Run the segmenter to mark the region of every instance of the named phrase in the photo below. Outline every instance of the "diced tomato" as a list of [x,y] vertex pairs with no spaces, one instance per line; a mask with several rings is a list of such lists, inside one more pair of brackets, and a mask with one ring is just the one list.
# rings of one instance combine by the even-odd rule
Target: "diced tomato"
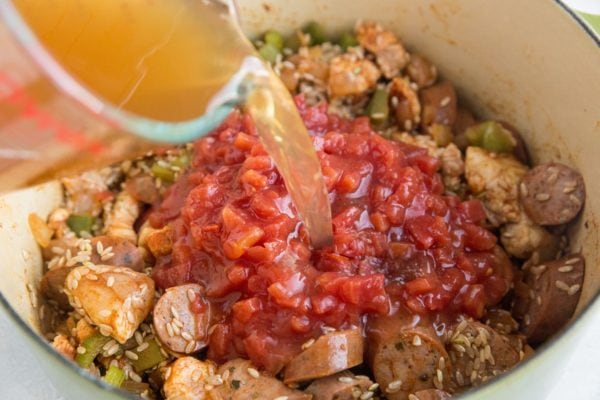
[[309,107],[302,96],[296,96],[296,104],[315,145],[331,203],[334,233],[333,244],[314,251],[282,178],[257,135],[256,128],[249,115],[235,111],[210,135],[196,142],[190,166],[166,192],[161,203],[154,205],[147,218],[155,229],[170,225],[173,251],[158,257],[152,276],[161,289],[195,281],[205,287],[205,297],[193,308],[199,312],[210,312],[215,325],[208,340],[208,357],[219,362],[239,357],[247,357],[258,367],[275,374],[294,356],[302,350],[302,344],[320,334],[323,327],[345,329],[353,325],[362,327],[367,315],[384,314],[403,306],[415,314],[435,313],[453,319],[458,312],[480,318],[486,307],[499,303],[511,285],[515,272],[509,258],[497,250],[496,237],[482,226],[486,214],[479,200],[462,201],[458,196],[447,196],[439,173],[440,161],[423,148],[387,140],[373,130],[367,116],[352,120],[329,114],[325,102]]

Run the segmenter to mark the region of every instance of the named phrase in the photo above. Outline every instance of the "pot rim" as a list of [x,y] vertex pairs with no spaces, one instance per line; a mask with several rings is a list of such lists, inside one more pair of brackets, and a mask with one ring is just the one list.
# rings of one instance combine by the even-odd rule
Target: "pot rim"
[[[460,399],[467,399],[472,394],[480,391],[498,388],[502,384],[526,371],[527,368],[560,344],[576,333],[576,328],[583,324],[585,319],[591,315],[591,310],[596,304],[600,304],[600,289],[594,295],[588,304],[584,306],[579,315],[549,340],[545,342],[538,348],[533,356],[520,362],[516,367],[476,387],[461,393],[453,398]],[[55,351],[45,339],[34,331],[16,312],[0,291],[0,305],[9,317],[23,333],[51,357],[72,372],[82,378],[91,381],[95,386],[112,394],[123,400],[134,400],[139,398],[106,383],[98,377],[91,374],[65,358]],[[596,33],[576,12],[571,9],[561,0],[554,0],[557,6],[578,24],[596,44],[600,49],[600,32]]]

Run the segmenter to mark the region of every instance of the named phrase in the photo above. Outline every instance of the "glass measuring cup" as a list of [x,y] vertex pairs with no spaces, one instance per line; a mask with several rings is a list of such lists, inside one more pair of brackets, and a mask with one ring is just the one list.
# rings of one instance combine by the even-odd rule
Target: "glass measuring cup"
[[[243,51],[229,51],[229,65],[235,66],[219,76],[218,80],[201,89],[211,101],[198,106],[198,117],[175,121],[165,121],[138,114],[119,107],[99,96],[72,75],[58,62],[38,38],[16,6],[17,1],[0,0],[0,98],[0,191],[5,191],[53,177],[59,171],[63,173],[101,165],[140,154],[157,146],[157,142],[182,143],[198,137],[215,128],[244,96],[243,78],[247,69],[253,69],[260,60],[245,56]],[[236,30],[233,4],[210,1],[201,3],[204,12],[212,12],[218,17],[219,29]]]
[[138,155],[157,146],[156,142],[183,143],[207,133],[226,117],[235,105],[244,101],[249,93],[264,82],[269,85],[268,93],[278,93],[269,102],[271,111],[258,107],[250,107],[251,113],[262,121],[259,135],[277,165],[298,211],[309,231],[313,244],[319,246],[330,242],[332,236],[330,207],[318,160],[309,137],[289,94],[267,66],[260,60],[238,26],[233,3],[213,0],[114,0],[103,2],[55,0],[50,8],[45,0],[0,0],[0,47],[6,51],[0,58],[0,192],[90,167],[97,167]]

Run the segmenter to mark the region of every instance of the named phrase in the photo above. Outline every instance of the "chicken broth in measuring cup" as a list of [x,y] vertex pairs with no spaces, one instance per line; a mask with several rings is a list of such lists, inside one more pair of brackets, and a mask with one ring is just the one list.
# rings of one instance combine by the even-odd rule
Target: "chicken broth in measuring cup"
[[[249,113],[255,117],[259,134],[283,177],[295,205],[309,230],[314,244],[327,243],[331,237],[330,211],[319,163],[307,132],[288,92],[267,66],[257,59],[254,49],[241,32],[230,9],[220,2],[201,2],[182,0],[83,2],[75,0],[53,1],[51,7],[41,0],[14,0],[14,5],[47,51],[73,78],[100,99],[96,112],[101,112],[105,102],[134,115],[159,123],[184,123],[207,113],[209,119],[221,103],[235,103],[243,100],[240,86],[244,84],[251,93],[246,104]],[[88,164],[80,160],[89,160],[90,154],[79,149],[55,149],[56,141],[72,145],[77,143],[59,132],[56,136],[48,136],[46,144],[38,150],[51,155],[62,154],[63,163],[44,166],[45,170],[36,172],[36,178],[48,178],[65,166],[65,159],[69,165]],[[113,150],[121,140],[122,133],[113,132],[96,138],[95,148]],[[123,159],[140,153],[140,146],[127,147],[111,160]],[[25,90],[32,101],[41,97],[36,85],[29,84]],[[166,141],[180,141],[166,128],[159,137]],[[20,150],[33,153],[31,141],[23,140]],[[41,165],[24,165],[20,159],[21,169],[31,167],[39,169]],[[84,139],[88,132],[84,129],[81,135]],[[0,118],[0,139],[2,135],[2,123]],[[147,144],[142,149],[153,148]]]

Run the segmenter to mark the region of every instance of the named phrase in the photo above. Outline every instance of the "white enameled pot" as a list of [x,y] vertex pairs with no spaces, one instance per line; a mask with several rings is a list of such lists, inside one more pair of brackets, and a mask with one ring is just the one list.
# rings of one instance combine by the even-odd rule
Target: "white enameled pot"
[[[600,40],[558,1],[548,0],[352,0],[304,1],[274,0],[241,0],[239,6],[246,31],[252,35],[270,28],[287,31],[309,20],[316,20],[334,32],[351,26],[359,19],[379,21],[396,32],[409,49],[415,49],[429,57],[439,68],[442,74],[456,84],[460,94],[481,115],[500,118],[520,127],[535,161],[557,160],[572,165],[582,173],[587,185],[588,195],[584,212],[572,232],[572,245],[575,250],[582,249],[587,261],[586,278],[577,315],[567,329],[543,346],[533,357],[506,374],[462,395],[462,399],[543,399],[550,390],[576,343],[592,319],[600,318],[600,301],[597,297],[600,289],[600,242],[598,228],[600,219]],[[0,307],[8,315],[59,391],[68,399],[126,399],[126,395],[91,377],[60,357],[38,334],[39,323],[31,290],[39,281],[42,269],[40,252],[28,229],[27,217],[32,211],[43,217],[61,202],[62,195],[59,183],[51,182],[41,186],[6,195],[0,199]]]

